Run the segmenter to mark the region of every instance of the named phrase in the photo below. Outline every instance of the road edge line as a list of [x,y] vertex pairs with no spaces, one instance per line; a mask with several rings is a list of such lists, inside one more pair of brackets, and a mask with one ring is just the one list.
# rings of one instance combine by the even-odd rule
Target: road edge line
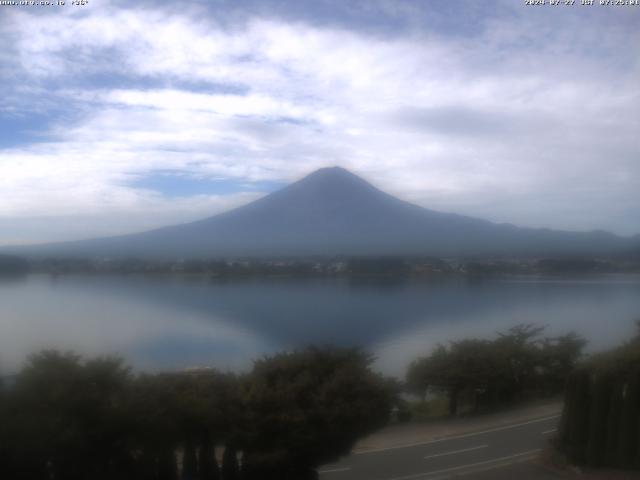
[[[406,480],[417,479],[438,480],[448,478],[450,476],[442,476],[438,477],[437,475],[452,473],[460,470],[471,469],[467,471],[458,473],[458,475],[467,475],[479,472],[498,468],[531,460],[537,456],[543,449],[536,449],[493,459],[486,460],[469,464],[432,471],[391,478],[386,480]],[[474,466],[486,465],[486,468],[474,469]],[[507,460],[515,459],[518,458],[518,460],[504,462]]]
[[561,413],[555,415],[534,419],[524,422],[497,427],[480,431],[471,432],[449,436],[445,436],[431,440],[412,443],[394,446],[352,452],[353,455],[362,455],[367,454],[413,447],[433,444],[445,441],[460,439],[509,429],[541,422],[561,417]]

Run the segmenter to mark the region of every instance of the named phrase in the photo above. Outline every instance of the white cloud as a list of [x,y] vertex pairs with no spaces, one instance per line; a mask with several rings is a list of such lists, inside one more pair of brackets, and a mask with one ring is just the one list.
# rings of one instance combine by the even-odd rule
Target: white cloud
[[313,113],[309,108],[296,105],[286,101],[281,101],[264,95],[206,94],[183,91],[171,89],[163,90],[114,90],[108,95],[107,101],[134,107],[148,107],[163,110],[198,111],[205,111],[227,116],[242,116],[287,117],[304,119],[310,117]]
[[[69,228],[65,233],[11,234],[11,220],[64,216],[69,224],[86,225],[86,218],[104,219],[104,228],[87,227],[87,234],[121,233],[136,226],[148,212],[154,226],[211,213],[248,197],[211,197],[177,200],[134,188],[126,182],[130,177],[168,168],[216,178],[290,181],[322,165],[340,164],[366,176],[383,189],[426,206],[526,225],[587,229],[601,227],[624,233],[640,232],[633,200],[640,186],[640,165],[637,161],[640,96],[637,84],[640,62],[617,47],[638,38],[633,26],[602,10],[603,21],[594,26],[592,18],[532,15],[506,7],[507,14],[488,19],[487,28],[472,38],[413,29],[393,38],[350,29],[254,17],[228,25],[195,9],[173,14],[160,8],[116,8],[112,6],[35,15],[25,10],[12,14],[12,28],[1,26],[16,42],[16,54],[0,56],[0,73],[10,80],[13,95],[0,101],[4,113],[26,115],[60,109],[46,131],[52,141],[15,145],[0,152],[0,220],[5,223],[0,241],[73,238],[79,229]],[[584,47],[593,28],[610,32],[593,52]],[[410,15],[406,9],[394,9],[394,16]]]

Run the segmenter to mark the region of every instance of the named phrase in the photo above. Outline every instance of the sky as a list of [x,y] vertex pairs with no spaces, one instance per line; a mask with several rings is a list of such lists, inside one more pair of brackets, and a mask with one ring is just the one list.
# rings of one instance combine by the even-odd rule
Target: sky
[[640,232],[640,6],[563,5],[525,6],[524,1],[278,0],[226,0],[167,2],[91,0],[83,7],[68,2],[63,6],[0,6],[0,161],[0,245],[79,239],[132,232],[204,218],[254,200],[324,166],[343,166],[397,197],[426,207],[525,226],[583,230],[605,229],[625,236]]

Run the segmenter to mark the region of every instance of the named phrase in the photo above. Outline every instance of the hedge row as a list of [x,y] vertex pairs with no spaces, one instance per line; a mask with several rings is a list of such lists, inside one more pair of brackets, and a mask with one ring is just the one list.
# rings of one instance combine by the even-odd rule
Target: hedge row
[[600,371],[594,368],[585,368],[575,372],[568,378],[565,396],[565,406],[561,423],[559,439],[560,448],[574,463],[595,467],[611,467],[629,469],[640,469],[640,368],[630,372]]

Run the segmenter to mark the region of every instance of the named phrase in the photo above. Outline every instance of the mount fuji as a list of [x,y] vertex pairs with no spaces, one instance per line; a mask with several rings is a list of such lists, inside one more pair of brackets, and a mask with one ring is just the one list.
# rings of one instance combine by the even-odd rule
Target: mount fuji
[[318,170],[296,182],[249,204],[203,220],[123,236],[5,249],[23,255],[46,256],[93,256],[156,258],[200,258],[300,256],[373,255],[489,256],[607,255],[625,252],[640,245],[640,237],[624,238],[602,231],[576,232],[518,227],[455,214],[438,212],[403,201],[381,191],[363,179],[342,168],[334,167]]

